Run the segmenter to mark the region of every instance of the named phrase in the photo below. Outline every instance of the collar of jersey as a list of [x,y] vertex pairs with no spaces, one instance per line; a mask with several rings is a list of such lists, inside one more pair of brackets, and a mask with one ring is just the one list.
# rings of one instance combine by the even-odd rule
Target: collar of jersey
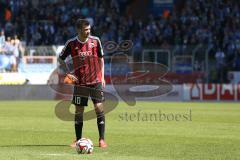
[[77,35],[77,40],[81,43],[83,44],[87,42],[89,38],[87,38],[84,42],[79,39]]

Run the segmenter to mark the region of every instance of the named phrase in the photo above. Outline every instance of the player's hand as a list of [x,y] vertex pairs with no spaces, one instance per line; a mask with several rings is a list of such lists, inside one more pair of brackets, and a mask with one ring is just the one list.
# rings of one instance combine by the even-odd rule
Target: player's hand
[[64,83],[69,84],[74,84],[79,82],[78,79],[75,75],[71,74],[67,74],[65,78],[64,79]]
[[102,86],[104,89],[106,84],[105,83],[105,79],[102,79]]

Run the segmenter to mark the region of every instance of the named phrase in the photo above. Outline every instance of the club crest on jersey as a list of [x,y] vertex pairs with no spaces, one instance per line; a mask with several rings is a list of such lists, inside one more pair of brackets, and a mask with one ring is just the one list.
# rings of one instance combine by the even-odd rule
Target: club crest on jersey
[[94,48],[95,46],[93,42],[89,43],[89,48]]

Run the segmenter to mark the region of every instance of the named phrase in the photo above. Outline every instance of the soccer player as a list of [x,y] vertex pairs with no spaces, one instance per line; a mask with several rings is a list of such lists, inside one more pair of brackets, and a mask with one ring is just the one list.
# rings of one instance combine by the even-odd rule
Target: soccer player
[[[59,56],[59,61],[61,65],[66,70],[68,70],[66,76],[74,82],[74,90],[72,103],[75,105],[75,128],[76,140],[73,144],[69,145],[74,148],[77,140],[82,138],[83,119],[84,107],[88,105],[88,97],[90,96],[93,102],[95,111],[97,116],[97,123],[99,134],[99,146],[103,148],[108,147],[104,139],[105,125],[105,119],[103,107],[104,96],[102,91],[105,86],[104,71],[104,62],[103,55],[104,55],[101,43],[98,37],[92,36],[90,34],[91,28],[90,24],[87,20],[83,19],[78,19],[76,23],[77,36],[67,41],[64,48]],[[74,72],[70,72],[67,66],[65,61],[68,56],[71,56]]]

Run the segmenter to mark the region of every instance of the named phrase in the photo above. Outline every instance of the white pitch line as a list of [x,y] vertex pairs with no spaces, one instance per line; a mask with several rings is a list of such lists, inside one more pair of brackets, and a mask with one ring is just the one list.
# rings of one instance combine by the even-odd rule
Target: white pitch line
[[73,156],[75,155],[71,154],[63,153],[65,154],[61,153],[48,153],[44,154],[39,154],[37,155],[48,156],[69,156],[69,155]]

